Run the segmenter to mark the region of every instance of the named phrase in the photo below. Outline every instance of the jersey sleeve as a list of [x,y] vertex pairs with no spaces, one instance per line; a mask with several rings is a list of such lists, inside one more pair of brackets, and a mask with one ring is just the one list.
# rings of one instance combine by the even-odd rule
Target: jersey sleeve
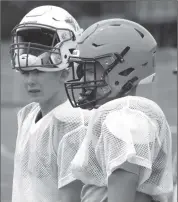
[[58,188],[64,187],[65,186],[70,183],[76,179],[72,174],[71,169],[71,163],[74,158],[83,139],[85,134],[86,130],[84,126],[82,126],[73,131],[70,132],[64,136],[59,144],[58,150],[57,152],[57,156],[58,174]]
[[125,169],[123,168],[132,169],[134,173],[134,167],[128,164],[135,164],[139,166],[146,167],[148,171],[147,175],[144,180],[150,175],[152,166],[153,158],[154,147],[156,142],[159,142],[158,135],[158,131],[156,125],[145,115],[141,112],[136,110],[124,109],[123,110],[110,112],[107,116],[102,124],[101,129],[101,135],[98,141],[95,149],[97,158],[101,160],[102,167],[104,167],[108,177],[110,176],[113,171],[119,168]]
[[[149,117],[144,113],[138,110],[134,109],[123,108],[122,110],[118,111],[114,111],[109,113],[101,125],[101,134],[97,142],[95,149],[96,157],[100,163],[103,170],[106,174],[107,180],[114,170],[119,169],[119,168],[124,169],[130,172],[134,172],[139,175],[138,190],[152,196],[156,200],[164,201],[163,197],[167,198],[167,194],[171,192],[172,187],[171,150],[171,139],[168,125],[165,118],[161,127]],[[140,170],[135,169],[135,164]]]
[[67,114],[63,113],[64,114],[57,117],[58,121],[58,128],[56,128],[56,130],[58,134],[58,141],[59,143],[57,149],[57,155],[58,175],[58,188],[64,187],[66,185],[70,183],[76,179],[72,174],[71,169],[71,163],[75,156],[82,142],[87,130],[88,119],[90,118],[90,113],[84,111],[78,108],[79,109],[70,109]]

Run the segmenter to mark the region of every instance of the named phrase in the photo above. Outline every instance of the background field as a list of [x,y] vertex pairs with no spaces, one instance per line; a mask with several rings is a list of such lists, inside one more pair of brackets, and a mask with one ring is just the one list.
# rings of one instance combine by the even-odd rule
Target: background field
[[[118,7],[114,2],[111,10],[111,3],[109,6],[103,3],[90,6],[82,6],[82,3],[78,3],[78,8],[68,3],[63,2],[64,8],[68,9],[79,21],[81,25],[85,28],[100,19],[112,17],[123,17],[125,16],[129,19],[137,19],[136,21],[140,22],[149,28],[153,33],[156,39],[158,40],[159,48],[157,55],[157,76],[155,84],[149,89],[144,89],[140,88],[138,93],[154,100],[161,106],[167,118],[172,130],[173,146],[173,154],[177,149],[177,75],[173,75],[172,71],[177,65],[177,41],[175,41],[177,34],[174,26],[170,27],[171,23],[175,21],[175,16],[173,16],[174,7],[171,7],[169,3],[168,7],[163,5],[161,11],[156,3],[151,7],[145,4],[142,7],[131,2],[126,7],[124,3],[118,3]],[[4,6],[2,9],[2,26],[4,27],[3,38],[1,42],[1,202],[10,202],[11,200],[12,177],[13,173],[13,158],[15,147],[15,143],[17,131],[17,127],[16,114],[19,109],[28,103],[28,98],[24,91],[22,81],[18,73],[11,70],[11,67],[9,55],[9,48],[10,42],[8,37],[11,29],[30,8],[43,4],[44,3],[39,1],[35,2],[25,1],[18,2],[14,1],[4,1]],[[6,24],[7,16],[11,25]],[[120,8],[119,13],[116,14],[117,8],[115,7]],[[97,13],[97,8],[100,8],[100,14]],[[45,1],[45,5],[50,2]],[[58,5],[57,1],[55,1],[55,5]],[[148,9],[152,8],[151,13]],[[82,12],[81,16],[77,15]],[[163,10],[163,14],[159,13]],[[13,15],[9,15],[12,11]]]

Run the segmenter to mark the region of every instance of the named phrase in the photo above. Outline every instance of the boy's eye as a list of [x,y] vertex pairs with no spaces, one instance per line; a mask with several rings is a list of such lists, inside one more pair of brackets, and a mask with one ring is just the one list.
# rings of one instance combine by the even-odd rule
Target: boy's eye
[[93,67],[92,69],[90,68],[91,69],[86,69],[86,72],[90,73],[94,73]]
[[83,65],[81,64],[80,63],[77,67],[76,72],[78,79],[81,79],[84,75]]

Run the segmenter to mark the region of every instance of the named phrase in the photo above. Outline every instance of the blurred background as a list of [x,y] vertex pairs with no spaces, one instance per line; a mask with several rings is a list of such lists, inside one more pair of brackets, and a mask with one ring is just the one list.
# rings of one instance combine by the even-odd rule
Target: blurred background
[[175,153],[177,145],[177,75],[172,73],[173,69],[177,68],[177,1],[172,0],[150,1],[152,0],[142,1],[111,1],[107,2],[101,1],[37,1],[25,1],[27,0],[16,1],[10,0],[12,1],[1,1],[1,202],[10,202],[11,200],[12,177],[13,173],[13,158],[15,146],[15,142],[17,131],[17,127],[16,114],[19,109],[29,102],[28,98],[24,91],[21,78],[18,73],[12,71],[9,54],[10,34],[14,26],[18,24],[23,16],[32,9],[41,5],[54,5],[59,6],[65,9],[74,16],[79,23],[81,27],[85,29],[93,23],[99,20],[104,19],[118,17],[129,19],[138,22],[147,28],[152,34],[158,42],[157,65],[157,78],[153,90],[147,97],[149,97],[158,103],[164,111],[172,130],[173,144],[173,153]]

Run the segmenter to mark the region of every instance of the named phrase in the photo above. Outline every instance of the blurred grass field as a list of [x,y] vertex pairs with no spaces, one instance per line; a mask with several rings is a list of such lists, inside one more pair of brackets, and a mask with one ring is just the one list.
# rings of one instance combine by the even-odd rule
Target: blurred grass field
[[[25,94],[22,83],[21,79],[19,76],[19,74],[11,70],[11,67],[9,53],[9,41],[2,41],[1,44],[1,202],[10,202],[11,200],[12,174],[13,176],[13,155],[15,148],[15,143],[17,131],[17,127],[16,114],[18,110],[28,102],[28,98]],[[154,92],[151,96],[152,99],[158,103],[163,110],[166,116],[171,127],[173,140],[173,154],[176,150],[177,144],[177,76],[172,74],[172,70],[177,66],[177,50],[170,48],[159,49],[157,56],[157,76],[156,83],[154,88]]]

